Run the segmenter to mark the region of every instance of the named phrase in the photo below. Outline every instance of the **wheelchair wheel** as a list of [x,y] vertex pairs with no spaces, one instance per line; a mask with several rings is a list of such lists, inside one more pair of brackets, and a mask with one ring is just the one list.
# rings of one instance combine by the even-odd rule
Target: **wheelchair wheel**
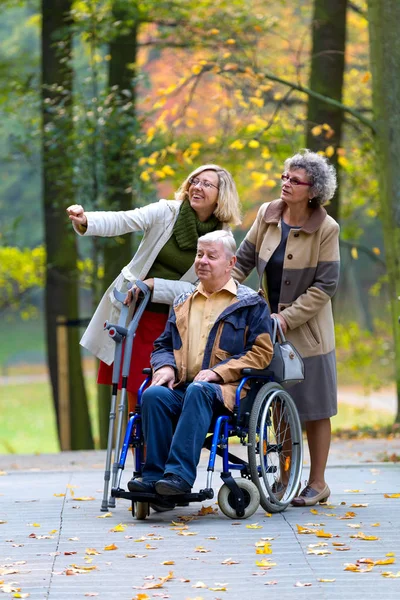
[[149,504],[146,502],[135,502],[134,504],[135,516],[137,520],[145,520],[149,513]]
[[250,481],[246,479],[235,479],[236,483],[243,491],[245,502],[245,511],[243,517],[238,517],[235,508],[233,494],[227,485],[223,484],[218,493],[218,505],[222,512],[228,517],[232,519],[244,519],[252,516],[259,506],[260,502],[260,494],[256,486]]
[[252,481],[257,485],[260,495],[260,505],[269,512],[282,512],[296,495],[300,483],[303,455],[301,423],[294,402],[289,393],[276,383],[272,382],[263,386],[259,391],[255,399],[250,416],[248,439],[248,459]]

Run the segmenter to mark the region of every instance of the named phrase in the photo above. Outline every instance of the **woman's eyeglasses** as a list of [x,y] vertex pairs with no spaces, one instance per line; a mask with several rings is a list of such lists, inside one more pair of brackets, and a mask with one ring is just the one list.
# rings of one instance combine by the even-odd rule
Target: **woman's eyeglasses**
[[217,190],[220,188],[210,182],[201,180],[195,177],[192,177],[188,180],[190,185],[196,186],[198,185],[202,188],[209,189],[213,187],[217,189]]
[[289,175],[285,173],[281,175],[281,180],[283,185],[285,183],[289,183],[293,186],[303,185],[312,187],[313,183],[303,182],[301,181],[296,178],[289,177]]

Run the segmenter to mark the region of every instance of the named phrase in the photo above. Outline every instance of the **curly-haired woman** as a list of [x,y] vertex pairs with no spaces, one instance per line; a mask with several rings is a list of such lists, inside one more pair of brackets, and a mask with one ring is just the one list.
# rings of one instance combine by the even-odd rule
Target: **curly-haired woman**
[[[292,502],[293,506],[311,506],[328,498],[331,493],[325,479],[325,470],[330,446],[331,432],[330,418],[337,413],[337,389],[334,326],[331,301],[337,287],[339,275],[339,224],[329,216],[323,206],[334,194],[336,187],[336,174],[334,169],[323,156],[308,150],[304,150],[285,160],[280,199],[261,205],[255,222],[238,250],[237,261],[233,276],[242,282],[255,266],[259,277],[259,288],[263,289],[269,302],[272,315],[278,318],[284,332],[303,357],[305,368],[305,381],[290,388],[290,392],[297,406],[300,417],[305,424],[311,462],[308,484]],[[283,472],[280,480],[275,483],[284,491],[285,482]]]

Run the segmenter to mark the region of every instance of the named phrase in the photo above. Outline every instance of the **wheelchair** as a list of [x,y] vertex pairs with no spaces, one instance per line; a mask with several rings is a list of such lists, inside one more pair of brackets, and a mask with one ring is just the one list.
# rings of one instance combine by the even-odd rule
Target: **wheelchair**
[[[216,417],[202,446],[210,451],[205,488],[198,491],[166,498],[180,507],[192,502],[200,502],[214,498],[212,480],[217,455],[222,461],[221,478],[223,482],[218,494],[218,505],[223,514],[232,519],[242,519],[250,517],[261,506],[265,510],[273,514],[285,510],[297,493],[300,481],[303,458],[302,429],[296,406],[288,391],[276,380],[277,376],[271,368],[264,370],[244,369],[237,389],[234,409],[231,414]],[[122,304],[118,324],[105,322],[104,328],[115,343],[115,352],[112,381],[112,391],[103,496],[101,510],[105,512],[116,506],[116,498],[124,498],[132,502],[132,516],[143,521],[150,513],[150,506],[160,502],[160,496],[155,493],[125,491],[120,485],[129,449],[134,449],[134,477],[141,478],[145,457],[145,446],[142,429],[141,416],[142,395],[150,380],[151,369],[144,370],[147,377],[140,387],[135,412],[130,414],[122,444],[122,434],[126,419],[127,383],[132,352],[132,344],[139,321],[150,298],[150,291],[144,283],[137,279],[136,284],[140,289],[139,301],[129,325],[129,308],[124,304],[125,294],[113,289],[115,300]],[[231,449],[239,444],[246,448],[247,460],[232,454]],[[121,394],[117,408],[118,386],[121,373],[122,377]],[[238,472],[239,476],[233,478],[233,472]],[[241,400],[242,391],[247,393]]]
[[[201,502],[213,498],[212,478],[217,455],[222,458],[222,470],[220,475],[223,482],[218,494],[218,505],[223,514],[232,519],[243,519],[252,516],[260,504],[267,512],[276,513],[285,510],[297,492],[300,483],[303,455],[301,423],[293,400],[290,395],[280,384],[273,381],[273,372],[266,370],[244,369],[242,379],[237,389],[235,406],[232,414],[217,417],[202,447],[210,450],[205,489],[167,498],[178,506],[184,506],[192,502]],[[156,493],[134,492],[126,491],[120,487],[122,475],[130,447],[134,452],[134,477],[141,478],[145,454],[145,446],[141,423],[141,409],[142,395],[150,380],[148,376],[140,388],[135,412],[130,414],[119,459],[115,484],[111,491],[111,498],[124,498],[132,502],[132,516],[139,520],[145,519],[150,513],[150,506],[161,499]],[[247,449],[247,460],[232,454],[232,438]],[[240,400],[242,390],[248,382],[251,386],[246,396]],[[238,471],[241,477],[233,477],[233,471]],[[146,374],[150,375],[150,369],[146,369]]]

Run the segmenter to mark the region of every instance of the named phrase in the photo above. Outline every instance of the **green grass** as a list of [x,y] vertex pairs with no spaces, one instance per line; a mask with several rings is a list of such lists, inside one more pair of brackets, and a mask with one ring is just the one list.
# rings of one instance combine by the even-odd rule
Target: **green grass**
[[[2,387],[0,403],[1,419],[2,424],[0,432],[0,454],[15,453],[21,454],[42,453],[53,453],[59,451],[59,447],[56,430],[55,414],[51,397],[50,385],[46,383],[30,383],[32,384],[8,385]],[[91,379],[86,381],[89,401],[89,407],[92,423],[92,431],[95,441],[98,440],[97,407],[96,403],[95,382]]]
[[[2,387],[0,405],[2,426],[0,432],[0,454],[15,453],[27,454],[34,453],[50,453],[59,451],[56,429],[54,411],[51,398],[50,387],[47,383],[31,383],[33,384],[10,385]],[[335,433],[341,430],[376,429],[393,424],[393,416],[389,413],[375,411],[343,404],[339,404],[339,414],[332,419],[332,428]],[[96,399],[96,386],[92,376],[86,379],[94,440],[98,440],[97,408]]]

